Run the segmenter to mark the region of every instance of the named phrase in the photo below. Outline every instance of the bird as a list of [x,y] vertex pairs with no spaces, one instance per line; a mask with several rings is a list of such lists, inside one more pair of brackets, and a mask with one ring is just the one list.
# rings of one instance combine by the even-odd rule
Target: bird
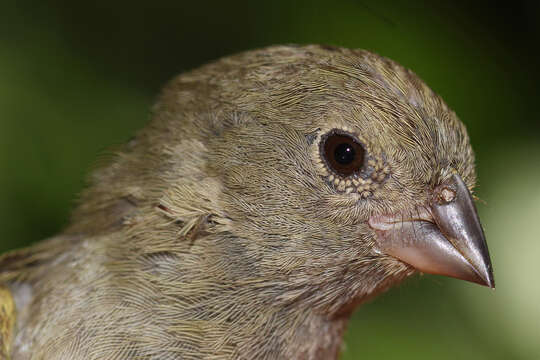
[[357,307],[417,272],[444,275],[494,288],[493,270],[484,234],[474,203],[476,178],[474,153],[465,126],[443,100],[410,70],[389,59],[365,50],[323,45],[276,45],[225,57],[179,75],[166,84],[152,108],[148,124],[89,175],[88,185],[81,193],[68,225],[57,235],[26,248],[9,252],[0,257],[0,342],[6,358],[14,360],[39,359],[136,359],[140,360],[205,359],[276,359],[329,360],[339,358],[348,320]]

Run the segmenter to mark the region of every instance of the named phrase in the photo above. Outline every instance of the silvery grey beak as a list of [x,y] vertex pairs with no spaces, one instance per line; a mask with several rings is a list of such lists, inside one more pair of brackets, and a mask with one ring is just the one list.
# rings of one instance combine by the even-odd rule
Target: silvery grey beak
[[432,199],[429,205],[406,214],[372,216],[369,221],[370,226],[374,229],[377,236],[377,245],[379,250],[404,262],[409,264],[422,272],[449,276],[473,282],[493,288],[495,287],[490,257],[482,228],[471,196],[466,186],[460,176],[454,174],[450,181],[435,188]]

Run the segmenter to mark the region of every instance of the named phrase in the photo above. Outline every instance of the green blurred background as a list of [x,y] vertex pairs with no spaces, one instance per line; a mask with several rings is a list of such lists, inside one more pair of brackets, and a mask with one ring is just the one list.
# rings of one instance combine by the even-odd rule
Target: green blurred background
[[100,153],[125,141],[150,118],[148,110],[159,89],[171,76],[226,54],[276,43],[322,43],[368,49],[389,57],[414,70],[445,99],[467,125],[477,154],[479,181],[478,194],[485,202],[478,204],[492,255],[497,286],[495,291],[472,284],[434,276],[418,276],[357,310],[349,329],[343,359],[540,359],[540,169],[539,80],[540,8],[537,2],[514,1],[498,8],[491,2],[332,1],[212,2],[153,1],[149,2],[100,1],[84,2],[53,0],[49,1],[3,1],[0,5],[0,250],[16,248],[55,234],[65,225],[75,199],[84,184],[84,178]]

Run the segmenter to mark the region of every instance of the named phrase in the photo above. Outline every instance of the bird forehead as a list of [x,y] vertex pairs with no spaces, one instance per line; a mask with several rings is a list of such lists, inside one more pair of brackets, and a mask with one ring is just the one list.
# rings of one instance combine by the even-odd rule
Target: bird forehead
[[296,56],[286,56],[278,52],[269,64],[251,64],[252,68],[243,74],[248,80],[245,85],[249,94],[236,98],[242,105],[248,103],[252,110],[260,116],[299,125],[309,125],[331,121],[335,114],[346,114],[345,126],[357,126],[361,131],[368,127],[380,134],[387,133],[394,137],[400,138],[404,144],[413,144],[442,130],[441,125],[449,129],[461,130],[444,102],[412,72],[390,60],[362,50],[330,49],[317,47],[294,48]]

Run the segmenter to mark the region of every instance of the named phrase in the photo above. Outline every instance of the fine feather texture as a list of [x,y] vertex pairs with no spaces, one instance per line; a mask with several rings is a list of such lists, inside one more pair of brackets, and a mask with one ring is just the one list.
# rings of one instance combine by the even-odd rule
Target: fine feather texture
[[[4,255],[0,260],[0,282],[10,285],[18,311],[12,360],[41,359],[334,359],[338,356],[347,319],[355,307],[414,273],[411,267],[374,249],[374,234],[366,223],[370,215],[408,211],[427,202],[428,190],[458,173],[471,190],[475,184],[474,159],[466,130],[453,112],[414,73],[383,57],[365,51],[317,46],[276,46],[228,57],[176,77],[165,89],[153,109],[153,121],[91,177],[89,186],[81,195],[71,223],[62,234],[31,247]],[[333,128],[353,133],[367,149],[369,174],[353,181],[336,177],[321,158],[319,142]]]

